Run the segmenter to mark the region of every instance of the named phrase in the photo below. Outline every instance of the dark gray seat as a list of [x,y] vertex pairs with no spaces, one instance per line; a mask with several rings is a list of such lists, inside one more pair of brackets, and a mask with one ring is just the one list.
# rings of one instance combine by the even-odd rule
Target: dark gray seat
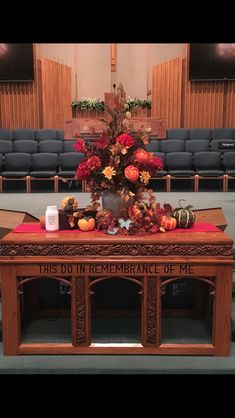
[[176,180],[189,179],[193,181],[194,187],[195,189],[195,172],[193,164],[193,154],[188,152],[172,152],[174,153],[170,153],[166,154],[166,162],[168,169],[168,173],[170,176],[170,188],[169,192],[171,189],[171,181],[172,179]]
[[189,138],[189,129],[183,128],[172,128],[167,130],[167,139],[171,139],[186,140]]
[[16,129],[14,130],[13,131],[13,139],[16,140],[35,140],[35,131],[31,129]]
[[209,151],[210,143],[210,141],[205,139],[197,140],[196,138],[195,140],[191,139],[193,140],[187,141],[185,143],[185,151],[188,152],[195,154],[193,153],[204,151]]
[[13,144],[14,152],[21,152],[28,153],[32,154],[37,153],[38,147],[37,141],[33,140],[32,141],[26,140],[16,140],[18,141],[14,141]]
[[168,168],[168,172],[174,176],[180,175],[181,176],[190,176],[194,175],[195,172],[193,164],[193,157],[192,153],[186,152],[175,152],[171,153],[166,154],[166,163]]
[[150,140],[148,144],[146,146],[146,150],[150,152],[158,152],[160,149],[160,145],[158,140]]
[[231,152],[228,152],[224,155],[223,160],[223,164],[227,173],[235,175],[235,151]]
[[63,153],[59,155],[59,165],[58,176],[61,177],[74,177],[78,166],[80,162],[84,159],[84,155],[83,153],[73,152],[66,152],[68,153]]
[[215,128],[213,129],[212,130],[212,139],[235,139],[234,134],[234,129],[232,128]]
[[164,153],[175,152],[183,152],[184,150],[184,140],[176,140],[178,139],[172,140],[168,139],[166,140],[162,140],[161,143],[161,147],[160,151]]
[[64,138],[61,138],[61,132],[55,129],[39,129],[35,131],[35,135],[37,140],[39,141],[44,140],[54,140],[58,139],[62,140]]
[[228,191],[229,184],[229,180],[232,179],[234,180],[235,178],[235,151],[231,152],[226,152],[223,157],[223,163],[225,171],[226,180],[226,184],[225,191]]
[[45,140],[39,142],[39,152],[50,153],[55,153],[59,154],[63,152],[63,141],[59,140]]
[[0,131],[0,140],[12,140],[13,138],[13,133],[11,129],[7,129],[1,128]]
[[212,138],[212,133],[211,129],[207,128],[191,128],[193,129],[189,129],[189,137],[190,141],[192,139],[202,140],[203,139],[211,140]]
[[30,180],[53,180],[54,182],[54,191],[57,192],[58,190],[58,178],[57,174],[58,162],[58,154],[54,153],[40,153],[36,154],[32,154],[32,170],[30,173]]
[[10,153],[5,155],[4,167],[4,171],[2,171],[2,179],[5,180],[25,180],[26,184],[26,192],[30,192],[30,181],[29,174],[31,166],[31,154],[25,153]]
[[[75,176],[77,168],[80,162],[84,159],[84,155],[83,153],[73,152],[67,152],[59,155],[59,165],[58,176],[58,180],[64,182],[70,180],[70,181],[74,180],[77,181],[79,180],[75,180]],[[82,191],[85,191],[85,183],[82,183]]]
[[64,130],[59,129],[58,131],[57,129],[57,139],[60,140],[64,140]]
[[66,138],[63,142],[63,151],[64,153],[69,152],[75,152],[75,150],[74,145],[76,144],[76,140],[66,140]]
[[195,181],[195,185],[196,191],[200,190],[199,189],[199,181],[202,179],[221,179],[223,182],[223,191],[225,191],[226,185],[226,178],[224,172],[222,168],[222,164],[221,153],[213,151],[209,151],[207,152],[199,152],[194,154],[194,165],[196,170]]
[[13,151],[13,144],[11,140],[0,140],[0,153],[3,154],[12,153]]

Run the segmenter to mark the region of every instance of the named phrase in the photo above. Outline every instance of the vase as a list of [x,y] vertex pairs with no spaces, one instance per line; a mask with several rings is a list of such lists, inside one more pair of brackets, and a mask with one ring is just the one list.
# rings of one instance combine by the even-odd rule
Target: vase
[[120,216],[120,212],[122,208],[130,206],[133,202],[133,200],[131,197],[126,203],[117,193],[113,193],[107,190],[105,190],[102,195],[102,205],[103,209],[107,209],[112,211],[114,215],[117,220]]

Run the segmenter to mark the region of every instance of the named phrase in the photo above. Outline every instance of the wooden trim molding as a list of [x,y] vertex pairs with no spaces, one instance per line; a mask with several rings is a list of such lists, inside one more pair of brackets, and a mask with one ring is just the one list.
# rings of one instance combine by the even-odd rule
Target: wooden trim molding
[[36,256],[39,254],[42,256],[71,256],[80,255],[107,256],[114,255],[143,256],[158,256],[181,255],[181,256],[190,254],[192,256],[200,255],[217,256],[228,256],[232,255],[232,249],[231,245],[219,244],[214,245],[210,244],[146,244],[147,245],[139,244],[100,244],[43,244],[45,245],[39,244],[6,244],[2,243],[0,247],[0,256]]

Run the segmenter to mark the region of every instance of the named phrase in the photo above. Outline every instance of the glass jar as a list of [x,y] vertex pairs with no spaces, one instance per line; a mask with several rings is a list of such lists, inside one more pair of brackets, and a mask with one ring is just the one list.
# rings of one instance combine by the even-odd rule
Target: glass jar
[[46,231],[58,231],[59,229],[59,216],[58,207],[56,206],[48,206],[45,213],[45,227]]

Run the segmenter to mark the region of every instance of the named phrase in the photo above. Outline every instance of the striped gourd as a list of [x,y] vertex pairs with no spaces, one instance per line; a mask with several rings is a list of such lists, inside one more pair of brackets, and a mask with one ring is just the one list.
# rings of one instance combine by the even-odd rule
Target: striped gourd
[[195,222],[195,215],[193,211],[191,210],[192,206],[193,205],[189,205],[184,208],[181,206],[180,202],[184,200],[185,199],[181,199],[179,202],[179,208],[174,209],[172,215],[177,221],[177,227],[180,228],[191,228],[192,226]]

